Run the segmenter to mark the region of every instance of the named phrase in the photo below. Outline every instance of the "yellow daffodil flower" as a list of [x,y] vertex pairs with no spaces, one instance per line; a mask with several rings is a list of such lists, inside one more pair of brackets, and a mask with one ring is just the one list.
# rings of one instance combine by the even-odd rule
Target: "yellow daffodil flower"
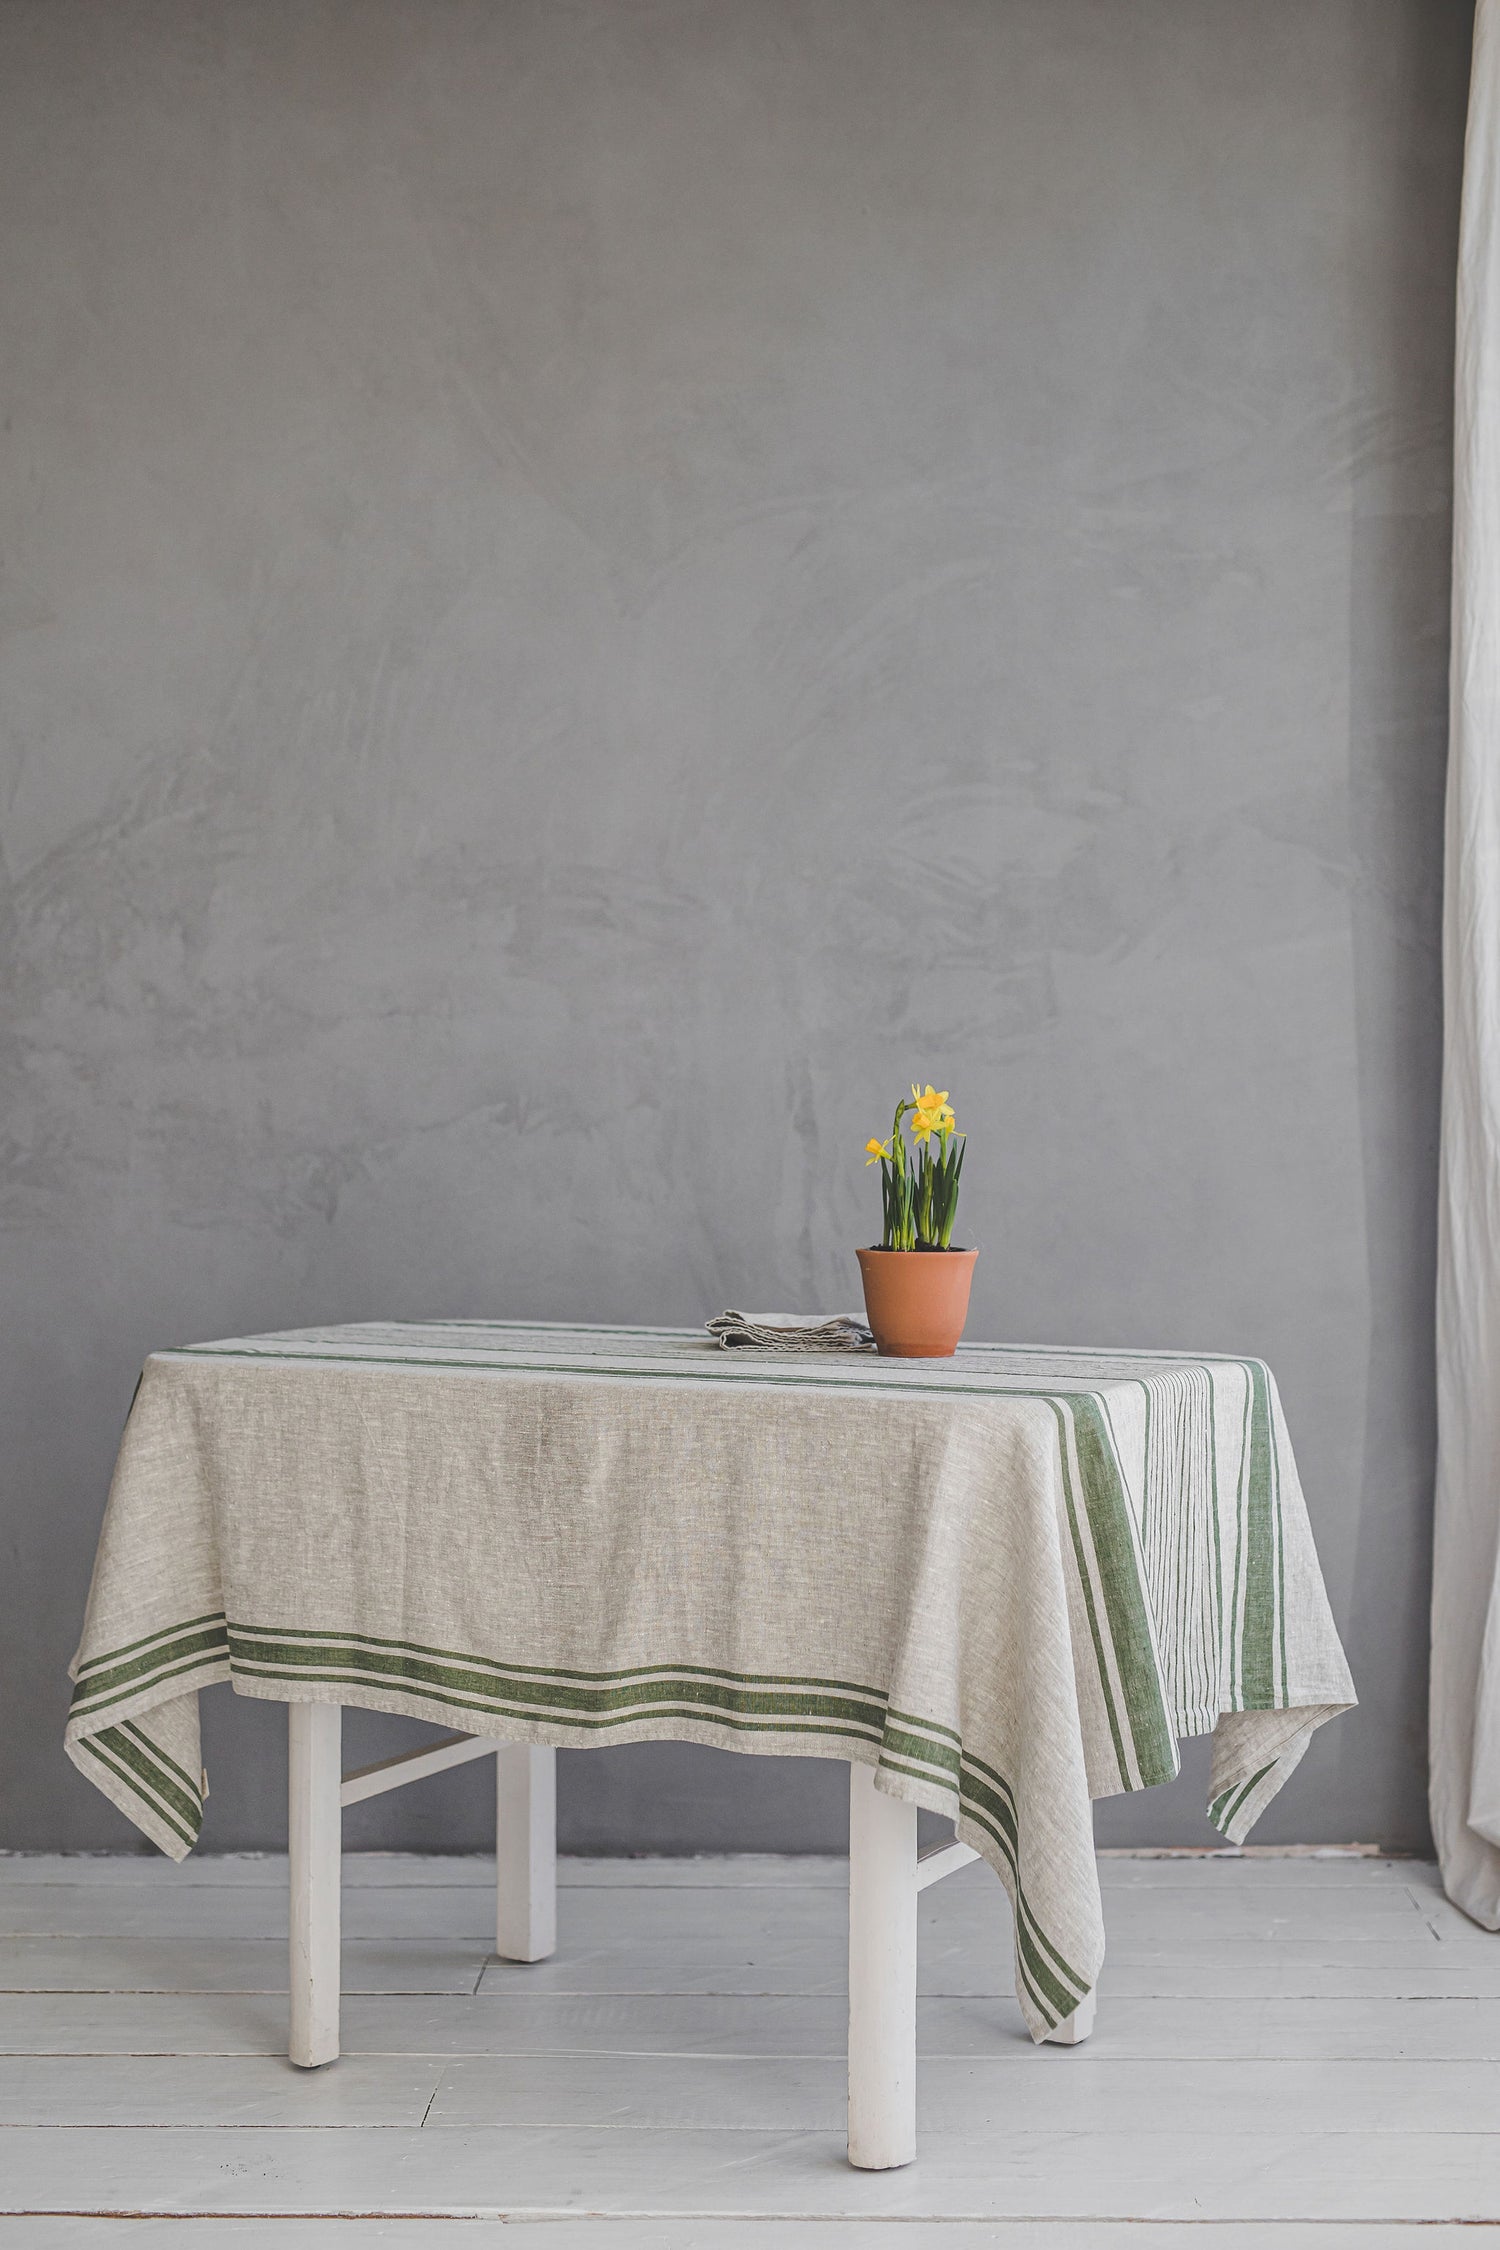
[[954,1112],[948,1105],[947,1091],[938,1092],[929,1083],[924,1092],[913,1086],[912,1091],[913,1137],[924,1145],[934,1131],[944,1134],[951,1132],[955,1124]]
[[888,1145],[872,1138],[866,1143],[867,1155],[867,1164],[866,1168],[889,1155]]

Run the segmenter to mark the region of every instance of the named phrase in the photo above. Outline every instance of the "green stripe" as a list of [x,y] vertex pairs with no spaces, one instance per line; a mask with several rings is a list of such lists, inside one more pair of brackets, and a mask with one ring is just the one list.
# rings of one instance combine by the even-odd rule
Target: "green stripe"
[[1275,1507],[1278,1586],[1279,1647],[1281,1678],[1280,1704],[1285,1707],[1291,1703],[1287,1652],[1287,1613],[1285,1593],[1285,1523],[1282,1505],[1280,1455],[1277,1446],[1273,1412],[1270,1404],[1271,1378],[1268,1369],[1262,1369],[1266,1379],[1268,1398],[1268,1420],[1270,1424],[1270,1448]]
[[1234,1545],[1234,1568],[1230,1614],[1230,1702],[1232,1708],[1242,1708],[1244,1640],[1240,1607],[1240,1590],[1245,1557],[1246,1529],[1246,1498],[1250,1452],[1250,1426],[1253,1403],[1253,1385],[1249,1369],[1245,1366],[1245,1402],[1242,1423],[1240,1468],[1236,1488],[1236,1535]]
[[[659,1719],[696,1720],[737,1732],[818,1735],[879,1745],[880,1735],[856,1724],[832,1720],[813,1725],[801,1716],[730,1715],[705,1706],[679,1706],[670,1701],[601,1715],[571,1714],[553,1721],[531,1709],[510,1706],[496,1699],[475,1700],[459,1694],[441,1694],[413,1685],[407,1690],[413,1697],[490,1716],[585,1731],[596,1731]],[[237,1676],[266,1679],[280,1684],[370,1686],[364,1673],[329,1671],[305,1674],[247,1664],[235,1666]]]
[[[431,1328],[435,1330],[471,1329],[518,1334],[557,1333],[588,1335],[674,1337],[702,1346],[706,1331],[698,1328],[661,1328],[623,1324],[559,1322],[520,1322],[459,1318],[425,1323],[377,1322],[353,1324],[362,1330],[409,1334],[413,1328]],[[309,1332],[285,1332],[291,1336]],[[328,1333],[320,1329],[310,1332],[316,1334]]]
[[961,1793],[961,1750],[953,1745],[932,1745],[926,1739],[892,1723],[888,1717],[882,1734],[882,1749],[921,1767],[926,1776],[956,1795]]
[[1131,1533],[1128,1496],[1097,1398],[1084,1392],[1067,1400],[1047,1399],[1057,1420],[1065,1505],[1121,1787],[1134,1789],[1110,1677],[1104,1635],[1079,1522],[1069,1459],[1067,1419],[1071,1413],[1083,1498],[1100,1580],[1105,1619],[1126,1705],[1125,1714],[1143,1787],[1174,1778],[1178,1765],[1151,1636],[1138,1557]]
[[[644,1679],[601,1685],[553,1675],[542,1681],[512,1673],[504,1679],[504,1701],[515,1710],[544,1706],[584,1715],[612,1712],[662,1699],[661,1690],[668,1687],[677,1702],[729,1709],[752,1716],[795,1712],[808,1717],[851,1721],[880,1731],[886,1721],[883,1699],[863,1698],[857,1690],[783,1688],[752,1681],[734,1684],[700,1673],[665,1666]],[[302,1641],[288,1654],[275,1632],[230,1628],[231,1660],[236,1670],[271,1667],[305,1678],[316,1678],[330,1669],[355,1670],[368,1675],[418,1683],[445,1700],[450,1694],[499,1704],[496,1681],[472,1663],[435,1660],[396,1649],[366,1649],[334,1634],[317,1644]]]
[[830,1690],[884,1702],[883,1691],[819,1676],[737,1673],[724,1668],[684,1664],[627,1667],[601,1670],[509,1664],[402,1638],[370,1635],[351,1630],[341,1631],[273,1626],[234,1626],[230,1634],[246,1634],[271,1640],[345,1646],[409,1653],[474,1670],[488,1670],[505,1679],[557,1680],[611,1683],[656,1677],[722,1679],[741,1684]]
[[[183,1798],[183,1794],[129,1744],[118,1729],[107,1729],[97,1736],[82,1738],[82,1746],[129,1787],[156,1819],[161,1821],[191,1849],[195,1845],[201,1824],[201,1805]],[[170,1808],[185,1806],[185,1819]]]
[[1113,1649],[1125,1699],[1126,1711],[1143,1787],[1174,1779],[1180,1765],[1165,1706],[1159,1669],[1124,1480],[1098,1398],[1088,1394],[1072,1401],[1076,1446]]
[[[1242,1785],[1231,1785],[1216,1798],[1210,1809],[1211,1823],[1221,1831],[1225,1832],[1254,1789],[1273,1769],[1276,1761],[1273,1760],[1254,1773]],[[1224,1802],[1232,1796],[1232,1802]]]
[[103,1744],[137,1775],[181,1818],[195,1829],[201,1817],[201,1801],[198,1791],[190,1783],[187,1789],[181,1787],[163,1765],[154,1743],[144,1736],[132,1740],[121,1726],[104,1730],[93,1740]]
[[[1036,1974],[1035,1949],[1030,1936],[1030,1915],[1024,1907],[1014,1852],[981,1806],[962,1800],[960,1809],[990,1838],[1011,1872],[1016,1902],[1014,1925],[1016,1963],[1034,2006],[1050,2028],[1077,2004],[1069,1995],[1064,2001],[1049,1980],[1039,1982]],[[881,1754],[880,1768],[918,1780],[928,1778],[922,1770]]]
[[[998,1771],[970,1754],[965,1754],[964,1788],[966,1799],[978,1790],[983,1792],[984,1800],[992,1806],[996,1817],[1004,1821],[1019,1871],[1020,1834],[1013,1793],[1009,1783]],[[1080,1999],[1090,1988],[1088,1982],[1055,1947],[1038,1925],[1036,1931],[1038,1939],[1046,1948],[1060,1972],[1072,1982]]]
[[[1038,1949],[1040,1934],[1020,1880],[1018,1858],[1007,1827],[998,1822],[986,1801],[989,1792],[972,1793],[966,1788],[960,1799],[961,1812],[989,1836],[1011,1872],[1015,1901],[1015,1946],[1017,1963],[1032,2001],[1050,2028],[1075,2010],[1087,1986],[1074,1975],[1080,1989],[1076,1994],[1059,1984]],[[924,1771],[882,1753],[880,1767],[920,1781],[929,1778]],[[1055,1961],[1061,1958],[1049,1944],[1046,1949]]]
[[224,1613],[219,1610],[167,1627],[80,1663],[77,1669],[77,1678],[81,1685],[86,1676],[105,1666],[112,1666],[137,1651],[170,1640],[175,1640],[198,1627],[224,1623]]
[[[1077,1992],[1064,1994],[1061,2014],[1069,2014],[1089,1987],[1038,1928],[1033,1929],[1020,1885],[1019,1864],[1020,1839],[1011,1785],[996,1770],[958,1750],[932,1750],[915,1737],[888,1723],[882,1747],[882,1764],[895,1763],[890,1753],[912,1762],[901,1768],[917,1778],[929,1778],[954,1789],[964,1809],[990,1831],[1010,1862],[1018,1889],[1018,1936],[1024,1934],[1043,1945],[1060,1971],[1077,1987]],[[1044,1961],[1037,1966],[1045,1987],[1055,1998],[1058,1989]]]
[[804,1731],[837,1731],[878,1743],[883,1733],[883,1711],[850,1698],[742,1691],[704,1681],[675,1681],[667,1674],[655,1688],[524,1693],[524,1681],[502,1692],[458,1668],[360,1658],[358,1652],[332,1646],[321,1652],[299,1651],[296,1658],[278,1657],[272,1644],[236,1639],[235,1674],[314,1686],[327,1683],[373,1685],[389,1682],[432,1702],[502,1716],[579,1728],[626,1724],[638,1717],[701,1717],[723,1724],[801,1726]]
[[504,1360],[387,1354],[316,1351],[256,1351],[238,1348],[177,1347],[162,1357],[268,1360],[312,1366],[337,1365],[505,1373],[529,1373],[662,1382],[751,1380],[757,1387],[797,1387],[818,1390],[870,1390],[893,1395],[909,1393],[934,1398],[962,1393],[990,1397],[1025,1395],[990,1382],[958,1382],[943,1378],[920,1379],[871,1370],[865,1381],[845,1374],[814,1375],[777,1364],[747,1366],[731,1352],[705,1366],[592,1362],[581,1367],[579,1360],[557,1361],[515,1353]]
[[1037,1972],[1045,1976],[1049,1990],[1060,1995],[1060,2016],[1070,2014],[1089,1989],[1088,1981],[1069,1963],[1043,1931],[1032,1912],[1020,1882],[1020,1837],[1011,1788],[994,1770],[973,1759],[965,1759],[962,1796],[966,1808],[985,1817],[986,1824],[1006,1848],[1016,1872],[1019,1907],[1018,1926],[1024,1926],[1030,1940],[1045,1950],[1056,1970],[1071,1984],[1072,1991],[1061,1988],[1043,1962]]
[[94,1740],[87,1740],[80,1745],[91,1754],[97,1762],[124,1784],[143,1809],[143,1814],[130,1814],[140,1825],[143,1817],[166,1827],[191,1849],[197,1841],[196,1834],[186,1832],[138,1783],[135,1777],[111,1755],[100,1748]]
[[137,1740],[161,1766],[179,1779],[201,1811],[202,1793],[200,1780],[189,1773],[158,1744],[148,1736],[135,1720],[127,1720],[120,1723],[121,1731]]
[[1210,1504],[1213,1541],[1213,1577],[1217,1639],[1216,1652],[1221,1680],[1224,1643],[1224,1615],[1219,1473],[1217,1447],[1217,1387],[1211,1371],[1208,1378],[1208,1411],[1210,1446]]
[[[320,1349],[299,1351],[198,1346],[173,1348],[154,1355],[160,1358],[267,1361],[310,1366],[398,1367],[423,1371],[552,1374],[576,1378],[638,1380],[660,1383],[745,1381],[757,1387],[798,1388],[894,1396],[913,1395],[936,1401],[949,1396],[974,1396],[998,1400],[1080,1398],[1092,1395],[1090,1391],[1057,1391],[1016,1379],[957,1380],[945,1373],[919,1378],[904,1372],[898,1375],[872,1359],[862,1360],[863,1372],[816,1373],[777,1361],[768,1367],[758,1355],[727,1353],[711,1359],[709,1365],[572,1359],[559,1361],[516,1352],[503,1359],[479,1357],[454,1358],[432,1354],[419,1357],[375,1352],[341,1353]],[[1100,1378],[1107,1385],[1118,1378]]]
[[227,1630],[221,1627],[217,1634],[202,1634],[185,1638],[146,1658],[140,1659],[78,1685],[69,1704],[71,1717],[89,1715],[109,1704],[144,1691],[182,1673],[229,1660]]
[[1274,1448],[1266,1370],[1260,1362],[1247,1362],[1252,1392],[1244,1478],[1245,1498],[1245,1584],[1241,1660],[1241,1687],[1245,1708],[1264,1709],[1277,1706],[1276,1647],[1277,1618],[1275,1505],[1272,1490]]
[[1049,1400],[1058,1424],[1060,1465],[1065,1506],[1078,1574],[1095,1655],[1096,1667],[1115,1753],[1118,1776],[1123,1790],[1131,1787],[1123,1739],[1116,1711],[1088,1562],[1078,1518],[1070,1465],[1064,1410],[1060,1402]]
[[920,1729],[927,1733],[939,1736],[954,1744],[961,1745],[961,1736],[953,1730],[936,1722],[890,1707],[888,1716],[894,1721]]
[[209,1658],[194,1656],[131,1690],[128,1696],[106,1694],[92,1701],[75,1700],[70,1707],[69,1723],[86,1718],[96,1718],[112,1704],[124,1700],[136,1700],[142,1693],[150,1695],[152,1704],[164,1700],[159,1691],[167,1681],[189,1674],[198,1673],[204,1674],[191,1692],[217,1683],[220,1678],[228,1678],[228,1656]]

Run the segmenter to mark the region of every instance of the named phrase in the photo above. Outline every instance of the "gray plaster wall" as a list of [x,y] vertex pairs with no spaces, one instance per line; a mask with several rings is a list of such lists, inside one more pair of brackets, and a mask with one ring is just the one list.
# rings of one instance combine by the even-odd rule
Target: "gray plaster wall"
[[[454,1313],[696,1322],[723,1305],[853,1306],[876,1201],[860,1150],[913,1074],[950,1088],[971,1138],[963,1230],[980,1244],[975,1333],[1263,1353],[1278,1372],[1363,1709],[1324,1735],[1262,1829],[1266,1839],[1422,1841],[1452,282],[1470,11],[1457,0],[8,0],[0,8],[3,1026],[0,1030],[4,1843],[36,1847],[122,1845],[132,1833],[61,1758],[66,1679],[114,1447],[141,1357],[155,1344],[315,1321]],[[658,1747],[566,1759],[562,1833],[575,1847],[828,1846],[842,1834],[842,1770]],[[212,1846],[274,1845],[284,1833],[278,1714],[215,1692],[206,1710]],[[487,1831],[484,1777],[473,1769],[350,1817],[352,1841],[477,1846]],[[1102,1810],[1107,1840],[1203,1840],[1201,1749],[1176,1787]],[[362,1718],[349,1731],[368,1756],[402,1730]]]

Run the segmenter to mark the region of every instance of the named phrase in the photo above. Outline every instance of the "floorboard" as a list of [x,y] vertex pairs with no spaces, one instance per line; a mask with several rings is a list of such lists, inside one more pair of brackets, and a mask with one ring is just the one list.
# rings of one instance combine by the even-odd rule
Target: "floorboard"
[[635,2217],[1109,2218],[1130,2220],[1289,2219],[1500,2221],[1500,2177],[1492,2135],[1456,2133],[1220,2133],[1196,2130],[1190,2120],[1156,2134],[1061,2131],[983,2136],[927,2132],[917,2166],[886,2174],[857,2174],[846,2165],[840,2133],[533,2127],[396,2131],[355,2125],[320,2129],[14,2128],[3,2134],[0,2208],[16,2211],[279,2215],[575,2216],[604,2211]]
[[[383,2219],[358,2222],[359,2250],[587,2250],[1480,2250],[1500,2241],[1500,2227],[1387,2223],[1375,2229],[1360,2223],[1252,2223],[1050,2222],[1041,2235],[1030,2221],[903,2221],[898,2230],[879,2220],[814,2221],[591,2218],[537,2221]],[[352,2250],[350,2221],[302,2218],[168,2220],[43,2217],[0,2219],[0,2250]]]
[[[570,2054],[843,2055],[847,2035],[843,1999],[720,1995],[588,1996],[530,2000],[518,1996],[344,1995],[344,2054]],[[1090,2045],[1090,2053],[1169,2061],[1205,2057],[1317,2060],[1415,2058],[1500,2061],[1500,2005],[1475,1999],[1346,1998],[1333,2007],[1319,2000],[1250,1999],[1227,2008],[1214,1998],[1126,1998],[1113,1993]],[[31,1993],[0,1995],[0,2055],[281,2055],[286,2045],[286,1999],[282,1994]],[[919,2040],[923,2056],[988,2056],[1031,2047],[1013,1999],[928,1999],[918,2003]]]
[[[0,2060],[0,2128],[31,2126],[247,2127],[422,2126],[449,2065],[441,2058],[414,2056],[344,2057],[336,2068],[301,2072],[282,2055],[251,2057],[13,2057]],[[530,2067],[507,2058],[512,2069]]]
[[[1433,1943],[1442,1909],[1441,1935],[1484,1941],[1487,1935],[1443,1899],[1421,1901],[1405,1886],[1282,1889],[1241,1894],[1223,1884],[1214,1892],[1179,1890],[1170,1894],[1173,1934],[1208,1941],[1285,1939]],[[181,1888],[48,1885],[6,1889],[0,1882],[0,1937],[218,1938],[226,1927],[226,1893],[201,1884]],[[560,1898],[559,1930],[568,1952],[694,1941],[722,1949],[725,1890],[639,1887],[567,1889]],[[449,1939],[490,1944],[495,1914],[492,1890],[457,1886],[350,1889],[342,1923],[347,1940]],[[735,1937],[745,1947],[810,1938],[824,1944],[841,1935],[845,1909],[842,1891],[767,1887],[736,1894]],[[979,1880],[947,1897],[939,1885],[921,1895],[920,1929],[950,1945],[1008,1945],[1009,1907],[996,1877],[981,1867]],[[1123,1889],[1109,1894],[1109,1940],[1117,1953],[1159,1939],[1163,1925],[1163,1890]],[[263,1886],[242,1890],[234,1899],[233,1929],[237,1939],[282,1942],[287,1912],[286,1893]]]
[[[217,1940],[35,1937],[0,1938],[0,1992],[81,1992],[101,1989],[126,1992],[286,1993],[287,1951],[285,1940],[246,1940],[227,1935]],[[399,1944],[346,1942],[343,1963],[344,1989],[351,1992],[472,1993],[488,1961],[483,1947],[476,1943],[411,1941]]]

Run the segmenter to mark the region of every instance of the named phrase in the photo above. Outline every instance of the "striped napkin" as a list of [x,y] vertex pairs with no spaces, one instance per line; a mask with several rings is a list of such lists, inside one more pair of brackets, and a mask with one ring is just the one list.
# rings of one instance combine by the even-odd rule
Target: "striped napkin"
[[784,1352],[834,1352],[874,1350],[874,1339],[868,1326],[851,1316],[826,1316],[775,1314],[750,1315],[728,1309],[705,1323],[709,1332],[716,1336],[721,1347],[737,1347]]

